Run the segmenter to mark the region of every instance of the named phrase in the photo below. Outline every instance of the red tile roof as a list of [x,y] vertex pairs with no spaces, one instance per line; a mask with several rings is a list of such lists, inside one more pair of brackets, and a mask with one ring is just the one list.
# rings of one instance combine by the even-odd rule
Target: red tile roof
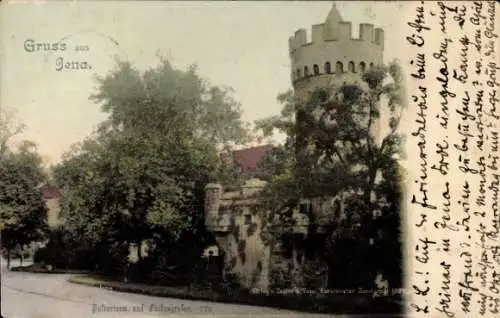
[[236,164],[241,168],[241,172],[253,171],[257,169],[257,165],[262,158],[275,147],[272,145],[263,145],[260,146],[238,150],[233,152],[234,162]]
[[47,200],[55,198],[59,198],[61,195],[59,190],[55,187],[48,184],[44,184],[39,188],[42,194],[43,199]]

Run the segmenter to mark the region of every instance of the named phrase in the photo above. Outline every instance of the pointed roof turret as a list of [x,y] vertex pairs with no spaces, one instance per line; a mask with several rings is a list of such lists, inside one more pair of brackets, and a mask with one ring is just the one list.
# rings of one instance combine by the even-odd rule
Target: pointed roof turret
[[343,20],[336,6],[335,2],[333,2],[332,7],[327,17],[326,22],[327,24],[331,25],[335,25],[343,21]]
[[324,39],[329,40],[337,40],[339,37],[339,24],[344,21],[343,20],[336,6],[335,2],[333,2],[332,7],[328,15],[324,24],[325,27],[324,32]]

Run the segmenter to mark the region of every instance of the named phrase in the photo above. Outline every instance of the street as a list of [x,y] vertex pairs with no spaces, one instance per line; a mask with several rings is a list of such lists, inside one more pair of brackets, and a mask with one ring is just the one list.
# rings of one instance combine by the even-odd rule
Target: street
[[133,294],[116,292],[104,289],[73,284],[66,281],[70,275],[64,274],[38,274],[6,271],[5,262],[2,262],[2,279],[1,294],[2,312],[5,318],[63,318],[72,317],[76,318],[97,317],[203,317],[209,316],[218,317],[240,317],[245,316],[254,317],[334,317],[331,315],[309,314],[269,308],[243,305],[238,305],[155,297]]

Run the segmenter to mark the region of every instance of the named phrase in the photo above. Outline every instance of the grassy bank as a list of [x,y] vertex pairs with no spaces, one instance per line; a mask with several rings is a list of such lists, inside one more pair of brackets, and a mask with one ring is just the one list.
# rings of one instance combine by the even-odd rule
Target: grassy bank
[[401,300],[386,298],[372,298],[371,296],[359,294],[349,295],[335,294],[337,295],[270,295],[254,294],[244,291],[234,291],[224,293],[205,288],[205,289],[194,287],[172,287],[120,282],[103,276],[95,275],[77,275],[70,278],[68,282],[89,286],[104,288],[116,291],[141,294],[162,297],[170,297],[184,299],[209,301],[240,304],[271,307],[299,311],[320,313],[369,314],[400,314],[402,309]]
[[90,274],[90,272],[91,271],[62,269],[54,268],[40,264],[31,264],[33,265],[24,266],[20,266],[12,267],[9,271],[18,272],[38,273],[49,274]]

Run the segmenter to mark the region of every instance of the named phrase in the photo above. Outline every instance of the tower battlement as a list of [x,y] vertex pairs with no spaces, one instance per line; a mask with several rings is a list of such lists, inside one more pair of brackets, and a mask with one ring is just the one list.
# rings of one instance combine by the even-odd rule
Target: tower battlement
[[291,54],[305,46],[316,45],[323,46],[327,42],[341,42],[340,43],[348,41],[362,41],[379,46],[383,50],[384,40],[384,30],[380,28],[374,28],[374,24],[361,23],[359,26],[359,33],[358,37],[352,37],[352,22],[339,21],[336,29],[330,27],[332,26],[326,23],[312,25],[312,31],[311,42],[307,37],[307,30],[303,28],[296,31],[294,35],[289,38],[289,49]]
[[299,29],[289,39],[289,52],[291,60],[291,79],[296,91],[304,92],[320,84],[332,83],[332,81],[349,81],[354,80],[367,69],[383,63],[384,37],[384,30],[380,28],[375,28],[373,24],[360,23],[358,37],[352,37],[352,23],[343,20],[334,3],[324,23],[312,25],[311,39],[308,38],[306,29]]

